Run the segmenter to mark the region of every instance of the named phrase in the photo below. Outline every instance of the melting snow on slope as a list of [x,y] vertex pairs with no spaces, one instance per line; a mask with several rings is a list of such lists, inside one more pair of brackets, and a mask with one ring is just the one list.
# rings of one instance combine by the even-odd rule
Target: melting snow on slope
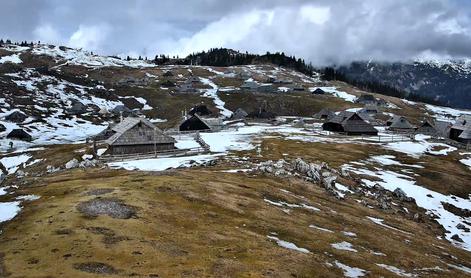
[[348,242],[344,241],[339,243],[334,243],[330,245],[334,248],[334,249],[346,251],[355,252],[355,253],[358,252],[356,249],[354,249],[352,244]]
[[351,94],[341,91],[337,90],[337,88],[335,87],[314,87],[309,89],[311,90],[309,91],[313,91],[319,88],[326,92],[331,94],[339,98],[341,98],[348,102],[355,102],[357,98],[357,97]]
[[471,158],[466,158],[468,159],[461,159],[460,162],[465,165],[469,167],[470,171],[471,169]]
[[0,159],[0,162],[4,165],[7,170],[9,174],[14,174],[18,169],[20,165],[28,161],[31,157],[32,156],[25,154],[21,154],[23,155],[16,156],[4,157]]
[[[418,134],[415,137],[416,142],[407,141],[401,142],[388,143],[385,147],[395,151],[407,154],[410,156],[417,158],[425,154],[440,155],[448,155],[448,153],[458,150],[456,148],[443,143],[433,143],[426,141],[431,137]],[[440,150],[435,150],[436,148],[440,148]]]
[[162,171],[170,168],[174,168],[189,167],[196,164],[200,164],[206,162],[217,159],[219,155],[194,155],[196,156],[173,157],[168,157],[148,159],[134,160],[127,161],[121,162],[112,162],[107,164],[113,168],[122,168],[128,170],[155,171]]
[[299,205],[300,204],[293,204],[281,201],[273,201],[266,198],[265,197],[264,201],[272,205],[274,205],[278,207],[297,208],[302,208],[313,211],[319,211],[321,210],[317,208],[304,203]]
[[[466,227],[471,229],[471,225],[467,224],[467,219],[447,211],[444,207],[445,202],[461,209],[471,210],[471,200],[451,195],[446,195],[439,193],[418,185],[413,177],[392,171],[379,168],[372,170],[360,168],[357,165],[347,164],[342,166],[342,170],[352,172],[360,175],[373,177],[379,179],[379,181],[372,181],[365,178],[361,181],[368,186],[372,186],[376,183],[389,191],[393,191],[398,188],[405,192],[407,196],[414,198],[418,206],[427,210],[427,214],[432,214],[436,216],[436,221],[445,228],[449,232],[445,234],[446,238],[458,246],[471,251],[471,233],[457,228],[460,223]],[[464,242],[460,243],[451,239],[456,233]],[[378,219],[368,218],[378,224],[383,225],[382,221],[375,221]],[[361,161],[364,163],[368,163],[368,161]]]
[[376,264],[376,265],[381,267],[399,276],[404,277],[416,277],[416,275],[414,274],[408,273],[405,271],[396,267],[388,265],[382,264]]
[[366,275],[366,271],[362,269],[348,266],[337,261],[335,261],[335,265],[343,271],[345,277],[354,278],[361,277]]
[[180,135],[174,136],[175,140],[176,140],[175,147],[179,149],[186,149],[199,148],[201,147],[199,143],[197,142],[192,134],[183,134],[185,135]]
[[201,82],[206,85],[210,85],[211,89],[206,89],[206,91],[203,96],[207,97],[212,98],[216,106],[221,112],[222,115],[227,118],[231,117],[232,113],[232,112],[224,107],[225,103],[225,102],[220,99],[217,93],[218,93],[218,86],[210,80],[206,78],[200,78]]
[[8,62],[16,64],[18,64],[22,63],[22,61],[19,56],[19,54],[13,54],[9,56],[6,56],[0,57],[0,64],[2,64]]
[[466,114],[471,115],[471,111],[467,110],[453,109],[455,108],[437,106],[428,104],[425,105],[425,106],[427,110],[431,111],[435,114],[434,117],[439,120],[449,121],[451,117],[452,118],[455,118],[463,114]]
[[334,233],[333,231],[328,229],[324,228],[311,224],[310,226],[309,224],[309,227],[315,229],[325,232],[330,233]]
[[304,248],[299,247],[293,243],[282,240],[277,237],[273,236],[267,236],[269,239],[274,240],[277,244],[277,245],[281,247],[299,252],[308,254],[310,251]]
[[377,218],[371,217],[367,217],[367,219],[368,219],[374,223],[385,228],[393,230],[406,234],[410,234],[410,233],[403,231],[394,227],[390,226],[386,224],[384,224],[384,219]]
[[21,210],[19,201],[14,201],[16,202],[10,202],[0,203],[0,223],[6,221],[13,219],[20,211]]

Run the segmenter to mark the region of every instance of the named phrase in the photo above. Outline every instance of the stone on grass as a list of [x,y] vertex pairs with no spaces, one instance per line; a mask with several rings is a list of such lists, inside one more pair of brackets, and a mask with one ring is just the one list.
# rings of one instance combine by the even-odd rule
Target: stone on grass
[[96,217],[100,215],[107,215],[113,218],[122,219],[128,219],[135,216],[136,212],[134,208],[123,203],[121,200],[113,198],[96,198],[89,201],[83,202],[78,205],[77,208],[79,211],[89,217]]
[[75,158],[71,160],[65,164],[65,168],[67,169],[71,169],[79,167],[79,161]]

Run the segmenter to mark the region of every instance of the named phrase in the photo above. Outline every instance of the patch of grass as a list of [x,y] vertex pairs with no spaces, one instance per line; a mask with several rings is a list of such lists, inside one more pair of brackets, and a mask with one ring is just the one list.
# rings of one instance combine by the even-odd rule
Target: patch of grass
[[240,92],[234,92],[228,93],[220,92],[219,97],[227,104],[224,106],[230,110],[234,111],[238,108],[242,108],[249,113],[257,110],[262,106],[267,105],[268,109],[278,115],[292,116],[311,116],[324,108],[328,108],[336,111],[354,107],[354,104],[346,102],[341,99],[330,96],[323,96],[313,95],[307,92],[303,93],[262,93]]
[[[91,169],[85,171],[75,170],[41,178],[40,182],[48,186],[30,188],[27,193],[40,195],[41,199],[28,204],[17,218],[8,224],[1,236],[0,247],[4,255],[5,270],[14,271],[16,276],[58,275],[70,277],[83,276],[85,272],[73,266],[85,263],[103,263],[121,271],[112,274],[117,277],[158,275],[162,277],[188,276],[231,277],[259,277],[263,276],[286,277],[338,277],[342,272],[334,267],[329,267],[325,264],[334,260],[370,271],[372,276],[391,276],[386,270],[376,267],[375,263],[390,264],[410,271],[414,268],[439,266],[445,268],[442,262],[463,263],[471,258],[469,254],[437,239],[433,231],[427,226],[405,219],[399,215],[381,213],[365,207],[353,200],[340,201],[327,195],[322,188],[298,179],[281,179],[261,175],[221,173],[215,168],[211,170],[198,169],[156,174],[149,173]],[[76,208],[78,204],[91,199],[85,193],[98,188],[114,188],[107,196],[118,198],[139,210],[139,217],[124,220],[101,215],[93,219],[84,218]],[[321,208],[320,213],[298,208],[290,208],[288,213],[264,201],[265,196],[291,203],[304,203]],[[276,233],[279,238],[310,250],[311,254],[305,254],[283,248],[267,238],[270,233]],[[365,216],[383,218],[387,224],[411,232],[414,236],[387,229],[368,221]],[[347,240],[359,251],[355,253],[333,249],[330,244]],[[327,233],[308,227],[312,224],[330,229],[335,233]],[[443,278],[461,274],[456,270],[440,273]],[[357,238],[345,237],[341,232],[345,230],[356,232]],[[56,235],[55,230],[72,230],[66,235]],[[40,258],[36,264],[28,264],[27,258]],[[384,257],[372,255],[371,250],[388,254]],[[442,252],[457,256],[458,262]]]

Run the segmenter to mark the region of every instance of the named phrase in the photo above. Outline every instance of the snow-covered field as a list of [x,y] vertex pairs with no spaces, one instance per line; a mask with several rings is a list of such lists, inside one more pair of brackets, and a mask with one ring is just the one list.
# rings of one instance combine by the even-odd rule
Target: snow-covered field
[[187,167],[200,164],[206,162],[217,159],[219,155],[199,155],[179,157],[169,157],[150,159],[135,160],[131,161],[117,162],[108,163],[109,166],[113,168],[122,168],[128,170],[155,171],[161,171],[166,170],[170,168],[178,168]]
[[414,137],[416,141],[396,142],[391,143],[387,144],[387,148],[399,152],[404,153],[417,158],[425,154],[440,155],[445,155],[445,156],[449,153],[457,150],[457,148],[448,145],[443,143],[431,143],[426,140],[431,138],[430,136],[426,136],[418,134]]

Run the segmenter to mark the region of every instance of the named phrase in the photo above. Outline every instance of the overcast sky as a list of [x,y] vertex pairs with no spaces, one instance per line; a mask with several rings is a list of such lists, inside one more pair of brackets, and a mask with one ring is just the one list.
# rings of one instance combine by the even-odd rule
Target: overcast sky
[[435,57],[471,57],[471,1],[465,0],[313,0],[309,1],[299,0],[158,0],[0,0],[0,37],[16,40],[39,40],[44,43],[60,44],[87,49],[101,54],[116,55],[140,55],[152,57],[158,53],[185,55],[190,53],[215,47],[225,47],[257,53],[280,51],[303,58],[317,65],[332,63],[340,64],[354,60],[407,60],[418,56]]

